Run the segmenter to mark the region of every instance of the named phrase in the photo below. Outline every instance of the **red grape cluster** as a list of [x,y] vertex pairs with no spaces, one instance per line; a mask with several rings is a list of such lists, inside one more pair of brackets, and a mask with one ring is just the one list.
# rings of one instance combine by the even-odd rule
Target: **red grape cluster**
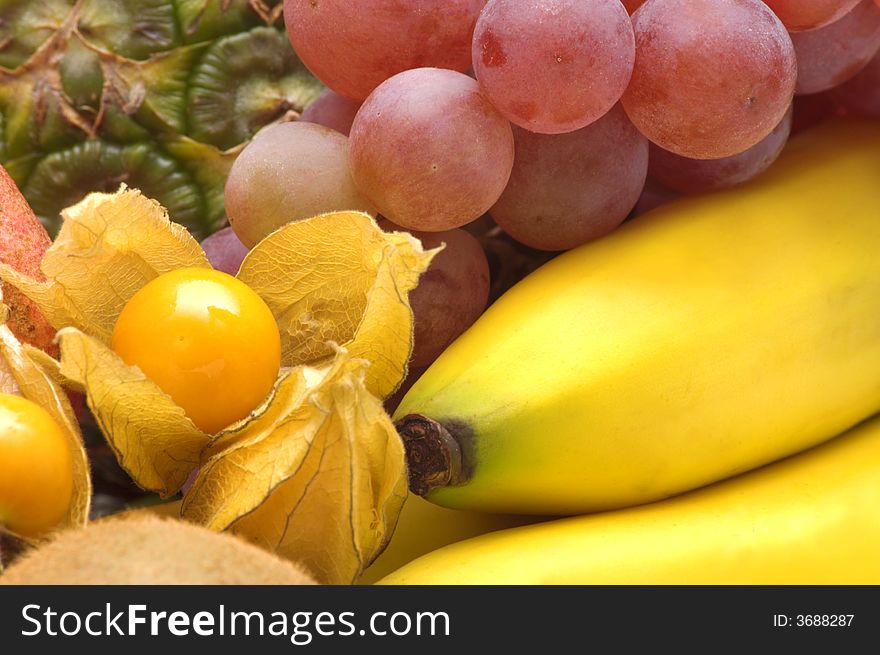
[[[413,305],[416,317],[436,316],[417,330],[418,361],[424,366],[482,311],[487,293],[484,253],[454,231],[487,214],[512,238],[535,249],[563,251],[611,232],[629,216],[676,194],[717,190],[743,183],[765,170],[776,158],[793,130],[793,96],[824,95],[822,103],[810,101],[811,112],[880,116],[880,0],[407,0],[284,0],[284,15],[290,42],[301,60],[329,88],[306,108],[298,123],[265,129],[235,161],[225,193],[231,226],[247,246],[286,222],[322,211],[357,209],[380,215],[406,230],[448,236],[446,253],[433,264],[443,275],[428,276]],[[795,103],[794,128],[803,123]],[[452,328],[442,322],[467,315]],[[639,204],[643,191],[652,197]]]

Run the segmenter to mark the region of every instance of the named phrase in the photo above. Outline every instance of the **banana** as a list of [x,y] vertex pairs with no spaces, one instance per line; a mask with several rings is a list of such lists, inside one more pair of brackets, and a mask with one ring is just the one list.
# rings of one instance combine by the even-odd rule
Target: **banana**
[[384,584],[880,584],[880,418],[875,418],[843,435],[808,451],[708,487],[653,504],[499,531],[448,546],[421,557],[379,581]]
[[378,580],[423,555],[452,543],[495,531],[537,522],[541,517],[504,514],[490,514],[453,510],[438,506],[412,494],[408,498],[398,519],[397,526],[388,546],[356,582],[362,585],[373,584]]
[[407,447],[411,489],[444,506],[492,512],[578,514],[651,502],[725,478],[806,449],[840,433],[880,410],[880,123],[854,122],[822,125],[792,140],[777,163],[755,181],[730,191],[683,199],[638,218],[609,236],[554,259],[510,290],[436,361],[408,392],[394,415]]

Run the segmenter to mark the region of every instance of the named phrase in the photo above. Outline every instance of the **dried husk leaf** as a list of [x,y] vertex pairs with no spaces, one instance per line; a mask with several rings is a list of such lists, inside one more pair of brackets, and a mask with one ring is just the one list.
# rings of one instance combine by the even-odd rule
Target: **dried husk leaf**
[[108,343],[115,323],[126,302],[142,287],[160,274],[183,267],[210,267],[203,250],[185,228],[171,222],[166,211],[156,201],[146,198],[139,191],[122,187],[116,194],[94,193],[62,213],[64,222],[58,236],[43,258],[41,268],[46,278],[45,282],[36,281],[4,265],[0,265],[0,278],[18,288],[36,304],[54,328],[75,327]]
[[[4,357],[0,357],[0,393],[15,394],[21,394],[13,372],[10,366],[6,361]],[[8,315],[8,308],[4,305],[0,304],[0,326],[6,322]],[[2,300],[2,291],[0,291],[0,300]]]
[[61,529],[84,526],[88,519],[92,491],[88,460],[77,420],[66,394],[59,384],[30,356],[36,349],[26,347],[18,341],[7,326],[0,324],[0,391],[20,395],[36,403],[46,410],[58,425],[65,436],[71,453],[73,466],[73,492],[67,515],[57,527]]
[[418,240],[406,233],[386,233],[365,213],[347,211],[320,215],[307,220],[289,224],[265,238],[245,258],[238,276],[266,301],[278,321],[282,339],[282,361],[285,366],[307,365],[317,367],[326,366],[335,355],[332,343],[340,344],[354,356],[366,358],[372,363],[366,373],[366,387],[381,399],[393,393],[405,377],[412,348],[413,319],[407,296],[438,250],[425,251]]
[[31,360],[35,363],[59,386],[63,388],[77,393],[84,394],[86,390],[84,386],[77,381],[63,375],[61,368],[61,362],[55,359],[43,351],[28,344],[24,344],[25,350]]
[[120,464],[139,486],[166,497],[177,492],[198,464],[200,451],[210,442],[210,437],[197,428],[178,405],[137,367],[129,366],[100,340],[91,337],[74,328],[60,330],[58,336],[61,353],[60,374],[85,388],[88,405]]
[[206,451],[206,459],[182,506],[182,517],[216,530],[229,530],[283,556],[304,563],[323,583],[351,584],[385,546],[392,533],[407,493],[406,470],[402,444],[379,400],[368,391],[363,382],[368,363],[339,350],[331,366],[322,370],[302,366],[287,373],[280,381],[272,398],[256,418],[218,437]]
[[0,357],[0,393],[9,394],[19,394],[20,392],[13,373],[4,359]]

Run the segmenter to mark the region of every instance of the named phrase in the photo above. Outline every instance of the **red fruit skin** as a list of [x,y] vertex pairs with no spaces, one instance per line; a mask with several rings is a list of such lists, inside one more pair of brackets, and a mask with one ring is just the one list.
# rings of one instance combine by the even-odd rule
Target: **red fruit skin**
[[645,0],[621,0],[623,5],[627,10],[631,16],[643,3],[644,5]]
[[[51,242],[50,237],[5,169],[0,165],[0,261],[25,275],[41,281],[45,279],[40,269],[40,263]],[[2,282],[3,301],[9,308],[8,327],[21,340],[45,351],[53,356],[57,354],[57,348],[53,342],[55,331],[35,305],[11,285]]]

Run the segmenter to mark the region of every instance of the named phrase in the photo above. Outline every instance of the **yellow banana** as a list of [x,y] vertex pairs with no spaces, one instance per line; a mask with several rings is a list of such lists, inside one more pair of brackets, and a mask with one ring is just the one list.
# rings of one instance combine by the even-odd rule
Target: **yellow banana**
[[582,513],[650,502],[717,481],[818,444],[880,410],[880,123],[829,123],[794,138],[778,162],[754,182],[730,191],[680,200],[641,217],[607,237],[558,257],[514,287],[436,361],[408,392],[394,416],[407,445],[412,489],[441,505],[485,511],[554,514]]
[[427,553],[452,543],[494,531],[536,522],[541,517],[504,514],[491,514],[447,509],[431,503],[415,495],[410,494],[399,517],[395,531],[389,545],[358,580],[356,584],[371,584],[406,564]]
[[711,486],[653,504],[499,531],[450,545],[421,557],[379,581],[386,584],[880,584],[880,418],[876,418],[812,450]]

